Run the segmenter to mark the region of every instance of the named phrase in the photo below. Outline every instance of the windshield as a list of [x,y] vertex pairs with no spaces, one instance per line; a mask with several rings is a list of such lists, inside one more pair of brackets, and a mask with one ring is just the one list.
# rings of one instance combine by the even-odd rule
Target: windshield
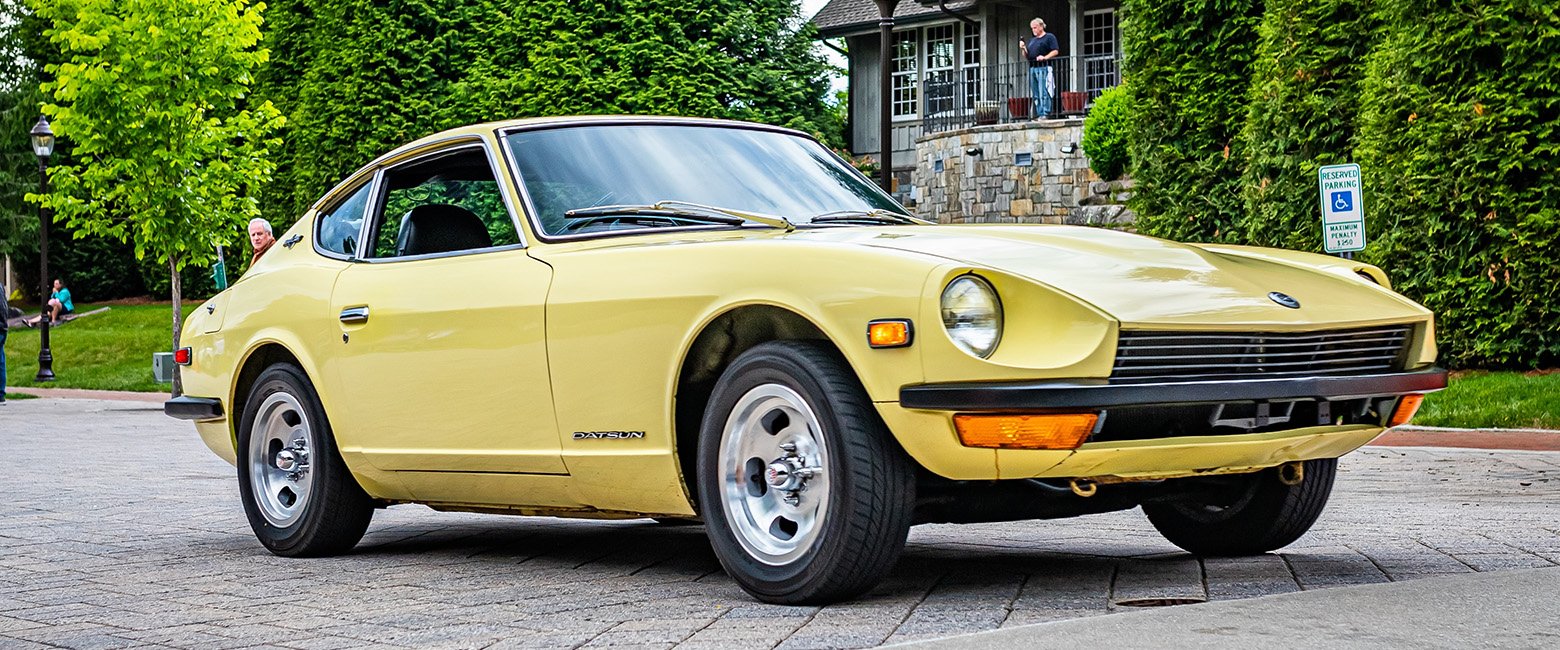
[[[782,217],[801,224],[816,216],[843,211],[887,211],[906,215],[904,209],[827,149],[811,139],[771,131],[699,125],[595,125],[520,131],[504,138],[546,236],[581,233],[579,220],[568,215],[570,211],[606,206],[653,206],[670,201]],[[623,222],[622,227],[647,228],[643,219]]]

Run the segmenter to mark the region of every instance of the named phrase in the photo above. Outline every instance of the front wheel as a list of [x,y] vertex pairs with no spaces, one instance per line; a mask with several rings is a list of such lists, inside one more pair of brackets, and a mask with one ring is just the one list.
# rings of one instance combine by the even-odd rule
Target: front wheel
[[238,471],[241,496],[248,520],[259,541],[276,556],[315,557],[343,553],[355,546],[367,530],[375,504],[354,479],[340,457],[324,411],[308,379],[299,368],[280,363],[265,370],[256,381],[243,411],[238,440]]
[[1282,548],[1295,541],[1311,528],[1326,505],[1335,480],[1337,458],[1304,461],[1297,476],[1292,465],[1273,468],[1250,474],[1222,498],[1193,502],[1172,502],[1142,505],[1149,520],[1168,541],[1189,552],[1201,556],[1233,556],[1256,555]]
[[896,563],[907,536],[914,505],[914,476],[910,460],[893,440],[855,376],[835,350],[808,342],[784,341],[759,345],[739,356],[716,384],[702,423],[698,463],[698,484],[702,514],[714,549],[724,568],[747,592],[764,601],[781,604],[822,604],[855,596],[873,587]]

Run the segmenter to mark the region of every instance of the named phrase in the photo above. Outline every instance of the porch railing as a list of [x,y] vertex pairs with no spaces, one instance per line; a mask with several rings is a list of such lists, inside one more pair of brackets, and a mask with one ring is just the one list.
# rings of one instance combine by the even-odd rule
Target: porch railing
[[1112,56],[1056,57],[1047,61],[1045,68],[1050,77],[1047,89],[1051,98],[1049,109],[1042,117],[1036,114],[1044,106],[1036,106],[1031,67],[1026,63],[994,65],[930,73],[926,76],[924,116],[922,123],[924,133],[937,133],[979,125],[1016,122],[1042,118],[1050,119],[1085,115],[1094,98],[1102,92],[1120,83],[1120,56]]

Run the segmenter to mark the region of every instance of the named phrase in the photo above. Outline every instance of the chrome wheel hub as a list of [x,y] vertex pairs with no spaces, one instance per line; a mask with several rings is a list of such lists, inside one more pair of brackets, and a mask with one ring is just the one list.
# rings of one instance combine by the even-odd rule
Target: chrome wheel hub
[[828,452],[817,417],[803,398],[793,390],[780,384],[762,384],[739,398],[726,422],[721,441],[722,508],[740,545],[756,560],[778,566],[793,561],[807,551],[820,535],[828,504],[829,484],[826,472]]
[[250,488],[262,516],[273,526],[284,527],[291,525],[301,515],[310,497],[314,480],[311,464],[311,427],[301,403],[293,396],[285,393],[276,393],[267,397],[258,410],[250,431],[248,454]]

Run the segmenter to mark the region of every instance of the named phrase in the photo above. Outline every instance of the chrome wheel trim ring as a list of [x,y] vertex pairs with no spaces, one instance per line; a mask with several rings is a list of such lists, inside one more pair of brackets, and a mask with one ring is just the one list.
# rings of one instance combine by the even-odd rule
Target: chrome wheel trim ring
[[312,427],[304,408],[297,398],[284,391],[268,396],[257,411],[251,427],[248,450],[249,484],[255,505],[268,523],[280,529],[295,524],[308,505],[314,483]]
[[[751,558],[770,566],[782,566],[795,561],[813,547],[821,533],[829,507],[829,452],[818,418],[802,396],[787,386],[771,383],[752,388],[737,401],[726,420],[720,444],[719,475],[723,510],[733,535]],[[766,470],[780,458],[811,474],[796,491],[771,488]],[[794,445],[794,450],[787,451],[783,445]]]

